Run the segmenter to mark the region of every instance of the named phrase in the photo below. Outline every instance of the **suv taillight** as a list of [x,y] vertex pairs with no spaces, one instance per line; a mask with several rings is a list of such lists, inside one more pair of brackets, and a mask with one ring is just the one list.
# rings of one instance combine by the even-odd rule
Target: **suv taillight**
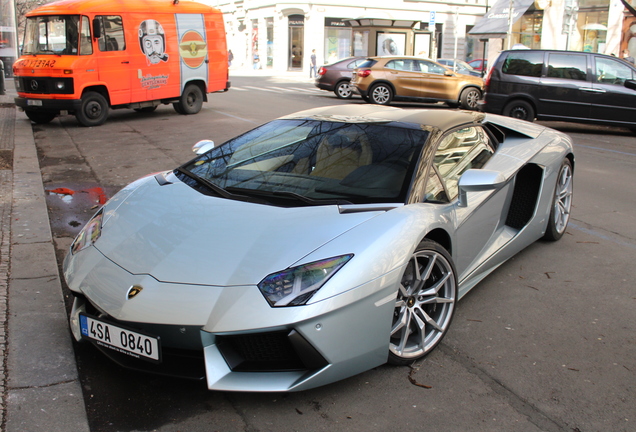
[[357,73],[359,77],[364,78],[368,77],[371,73],[371,70],[367,69],[363,69],[365,70],[361,70]]
[[485,78],[484,79],[484,89],[487,89],[489,86],[490,81],[493,69],[492,67],[487,73]]
[[321,76],[325,74],[326,73],[326,69],[324,67],[320,67],[317,73],[317,74]]

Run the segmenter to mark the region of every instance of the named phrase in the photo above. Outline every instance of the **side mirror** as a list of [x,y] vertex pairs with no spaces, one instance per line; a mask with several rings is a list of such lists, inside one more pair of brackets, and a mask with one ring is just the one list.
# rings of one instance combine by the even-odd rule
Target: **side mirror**
[[96,40],[97,39],[101,37],[101,32],[100,21],[96,18],[94,18],[92,22],[92,26],[93,36]]
[[468,205],[467,192],[472,192],[494,190],[502,186],[506,181],[505,177],[500,172],[494,171],[475,169],[470,169],[463,173],[459,180],[458,186],[459,188],[459,207],[465,207]]
[[636,80],[627,80],[624,82],[624,86],[629,89],[636,90]]
[[196,154],[199,155],[207,152],[215,147],[215,145],[214,141],[210,140],[202,140],[198,142],[192,147],[192,151]]

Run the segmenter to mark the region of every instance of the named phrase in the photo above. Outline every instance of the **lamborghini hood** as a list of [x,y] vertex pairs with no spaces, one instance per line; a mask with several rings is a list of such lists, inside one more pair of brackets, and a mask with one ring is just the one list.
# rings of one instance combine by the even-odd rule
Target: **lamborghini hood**
[[179,182],[161,186],[153,177],[149,178],[123,200],[116,200],[106,205],[102,233],[95,246],[106,257],[129,272],[138,275],[147,274],[162,282],[223,286],[256,284],[269,274],[292,266],[308,254],[354,227],[376,216],[381,212],[365,212],[341,214],[336,205],[284,208],[206,196]]

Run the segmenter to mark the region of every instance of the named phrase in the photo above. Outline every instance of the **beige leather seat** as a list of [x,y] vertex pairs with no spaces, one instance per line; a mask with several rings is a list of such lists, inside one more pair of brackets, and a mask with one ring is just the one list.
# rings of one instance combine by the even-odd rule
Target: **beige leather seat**
[[315,166],[309,175],[341,180],[356,169],[372,162],[372,152],[370,146],[363,135],[353,138],[341,134],[326,137],[322,140],[317,149]]

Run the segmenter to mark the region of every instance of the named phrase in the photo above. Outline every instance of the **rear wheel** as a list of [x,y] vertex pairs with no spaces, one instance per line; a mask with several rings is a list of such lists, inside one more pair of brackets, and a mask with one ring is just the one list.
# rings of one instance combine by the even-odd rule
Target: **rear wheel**
[[449,253],[438,243],[425,239],[417,248],[407,264],[398,291],[390,336],[389,353],[389,363],[400,365],[410,364],[431,352],[444,337],[451,323],[457,299],[457,285],[455,269]]
[[531,104],[523,100],[514,100],[510,102],[505,106],[503,111],[503,115],[515,118],[532,122],[535,117],[535,113],[533,108]]
[[197,85],[193,84],[188,84],[185,88],[180,98],[179,102],[173,104],[174,109],[180,114],[186,114],[186,115],[198,113],[201,110],[203,101],[203,94],[201,90]]
[[463,90],[460,96],[460,102],[463,109],[470,110],[477,110],[478,102],[481,98],[481,93],[478,89],[474,88],[468,88]]
[[25,113],[30,120],[38,124],[45,124],[50,122],[59,114],[56,112],[45,112],[29,110],[25,110]]
[[338,98],[344,99],[348,99],[352,97],[352,92],[351,90],[349,81],[340,81],[336,86],[334,90],[334,92]]
[[559,240],[564,234],[568,224],[570,215],[573,191],[573,173],[571,161],[566,158],[562,163],[557,180],[547,229],[543,239],[553,241]]
[[106,99],[102,94],[95,92],[87,92],[82,96],[80,109],[75,114],[76,118],[81,125],[88,127],[101,125],[106,121],[108,114],[108,103]]
[[393,91],[388,85],[384,84],[377,84],[370,89],[369,95],[370,101],[375,104],[385,105],[389,105],[393,97]]

